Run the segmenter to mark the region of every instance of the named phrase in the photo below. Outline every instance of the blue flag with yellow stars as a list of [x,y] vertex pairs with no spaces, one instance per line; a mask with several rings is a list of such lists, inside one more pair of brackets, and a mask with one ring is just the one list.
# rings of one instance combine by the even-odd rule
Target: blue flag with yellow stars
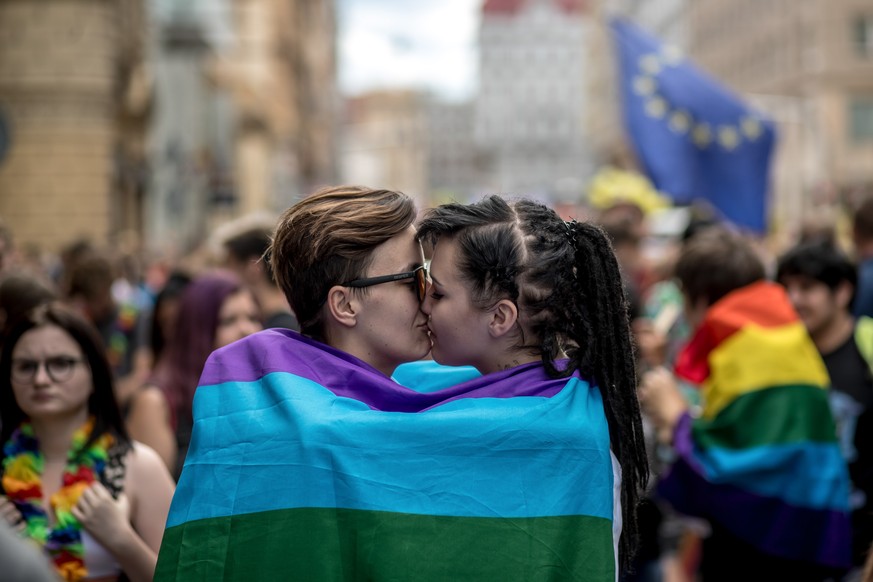
[[626,20],[614,19],[611,23],[620,68],[619,75],[625,128],[643,168],[658,189],[667,194],[678,204],[686,204],[698,199],[706,200],[728,220],[743,228],[760,233],[766,231],[769,166],[775,138],[775,131],[772,123],[672,49]]

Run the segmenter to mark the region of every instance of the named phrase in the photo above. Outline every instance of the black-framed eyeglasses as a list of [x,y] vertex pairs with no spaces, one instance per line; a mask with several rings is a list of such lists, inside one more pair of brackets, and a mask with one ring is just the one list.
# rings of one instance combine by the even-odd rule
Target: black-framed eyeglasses
[[400,273],[367,278],[358,279],[348,282],[342,284],[342,286],[357,288],[362,288],[380,284],[409,279],[414,279],[414,288],[420,302],[424,301],[427,289],[427,270],[426,266],[422,265],[411,271]]
[[13,359],[11,369],[11,376],[12,380],[22,383],[32,382],[36,376],[40,367],[44,365],[49,378],[56,383],[60,383],[69,379],[72,375],[76,365],[83,362],[84,360],[67,356],[59,356],[42,360],[20,359]]

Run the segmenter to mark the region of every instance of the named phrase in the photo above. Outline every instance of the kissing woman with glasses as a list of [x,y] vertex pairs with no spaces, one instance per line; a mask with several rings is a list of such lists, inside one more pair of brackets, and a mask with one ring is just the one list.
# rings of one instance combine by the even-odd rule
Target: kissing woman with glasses
[[[401,192],[342,185],[319,190],[286,210],[281,217],[266,257],[298,320],[301,332],[281,329],[264,330],[214,352],[207,362],[194,398],[194,430],[188,455],[177,485],[155,579],[236,579],[257,572],[260,579],[285,579],[291,574],[298,579],[338,579],[334,569],[355,568],[347,554],[355,545],[337,548],[339,529],[353,535],[360,525],[346,521],[339,510],[343,475],[356,482],[367,477],[339,467],[364,447],[368,455],[377,452],[366,440],[389,429],[383,411],[415,408],[407,391],[389,378],[400,364],[425,358],[431,350],[426,317],[420,307],[428,284],[424,258],[414,225],[417,214],[413,200]],[[365,498],[352,493],[351,510]],[[223,527],[232,518],[240,527]]]
[[129,439],[115,400],[112,376],[103,345],[96,330],[78,314],[54,302],[35,308],[11,327],[0,352],[0,430],[2,481],[0,488],[0,517],[25,537],[39,544],[63,580],[117,580],[123,573],[131,580],[151,580],[173,489],[172,479],[155,451]]

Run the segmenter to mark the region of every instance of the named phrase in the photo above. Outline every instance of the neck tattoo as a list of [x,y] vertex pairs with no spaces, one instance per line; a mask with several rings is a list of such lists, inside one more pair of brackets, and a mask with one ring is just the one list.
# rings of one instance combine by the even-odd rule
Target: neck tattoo
[[520,364],[519,360],[515,359],[511,363],[503,364],[500,369],[502,370],[506,370],[519,366]]

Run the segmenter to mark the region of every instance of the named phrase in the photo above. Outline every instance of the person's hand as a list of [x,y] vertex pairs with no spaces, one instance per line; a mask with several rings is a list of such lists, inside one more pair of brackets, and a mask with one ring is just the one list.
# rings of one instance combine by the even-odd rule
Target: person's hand
[[74,516],[88,533],[107,549],[123,546],[134,533],[129,520],[130,506],[126,495],[121,494],[116,501],[104,486],[99,481],[95,481],[90,487],[83,492],[77,504],[71,510]]
[[643,374],[638,393],[641,403],[658,430],[658,438],[663,441],[668,442],[672,439],[672,433],[679,419],[688,408],[684,398],[680,392],[674,376],[666,368],[658,367]]
[[643,317],[634,321],[633,328],[639,355],[643,363],[652,368],[659,366],[663,366],[666,362],[666,358],[668,341],[666,334],[659,332],[652,321]]
[[0,495],[0,518],[7,523],[12,530],[19,534],[24,531],[26,527],[26,523],[18,509],[6,496]]

